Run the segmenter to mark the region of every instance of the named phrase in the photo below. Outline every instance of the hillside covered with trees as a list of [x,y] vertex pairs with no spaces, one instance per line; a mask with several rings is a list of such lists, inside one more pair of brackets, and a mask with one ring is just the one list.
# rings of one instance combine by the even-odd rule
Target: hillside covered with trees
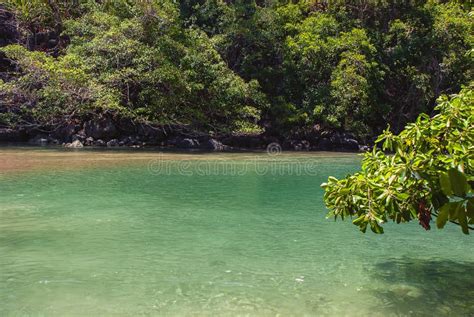
[[118,0],[114,1],[84,0],[4,0],[0,7],[0,141],[28,141],[46,143],[79,142],[85,145],[165,145],[219,149],[226,145],[238,147],[260,147],[275,139],[287,148],[321,150],[334,149],[357,150],[359,143],[370,144],[389,124],[396,134],[421,113],[432,114],[436,99],[443,94],[457,93],[473,76],[472,46],[474,38],[473,16],[469,2],[455,1],[256,1],[188,0],[177,2],[165,0]]

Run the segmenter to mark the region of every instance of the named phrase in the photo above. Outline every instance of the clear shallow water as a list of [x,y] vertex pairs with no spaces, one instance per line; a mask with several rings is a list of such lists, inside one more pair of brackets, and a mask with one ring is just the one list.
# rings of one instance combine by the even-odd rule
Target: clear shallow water
[[22,164],[3,163],[0,175],[0,316],[123,316],[180,315],[327,316],[474,315],[474,281],[472,277],[474,266],[473,237],[462,235],[457,227],[449,226],[443,231],[433,230],[427,233],[415,223],[401,226],[387,225],[385,235],[361,234],[351,223],[326,220],[320,185],[329,175],[342,176],[357,169],[360,158],[352,155],[284,155],[277,157],[243,154],[187,155],[162,155],[154,153],[134,153],[16,150],[1,149],[3,160],[24,160]]

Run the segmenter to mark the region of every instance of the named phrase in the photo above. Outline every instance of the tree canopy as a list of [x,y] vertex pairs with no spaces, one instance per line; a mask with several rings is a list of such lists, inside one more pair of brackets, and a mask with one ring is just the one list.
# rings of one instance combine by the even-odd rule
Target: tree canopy
[[463,233],[467,234],[474,229],[474,92],[471,85],[452,97],[443,96],[439,99],[436,109],[438,113],[431,118],[425,114],[420,115],[416,121],[407,125],[400,134],[395,135],[388,128],[377,140],[378,148],[365,154],[361,171],[340,180],[332,177],[324,184],[326,204],[330,211],[328,216],[343,219],[347,217],[355,218],[352,222],[364,233],[369,226],[374,233],[383,233],[383,224],[389,221],[400,223],[418,220],[422,227],[429,231],[432,216],[436,217],[436,227],[443,228],[448,221],[459,225]]
[[396,132],[422,112],[431,113],[437,97],[444,93],[456,93],[472,76],[473,15],[467,2],[439,1],[306,1],[188,0],[178,2],[163,0],[130,1],[58,0],[5,0],[0,9],[11,11],[14,17],[10,24],[16,29],[16,38],[6,41],[11,44],[0,49],[0,125],[4,127],[25,124],[42,126],[76,117],[107,113],[140,121],[189,125],[200,131],[265,133],[283,137],[328,130],[350,132],[361,140],[369,141],[389,123]]

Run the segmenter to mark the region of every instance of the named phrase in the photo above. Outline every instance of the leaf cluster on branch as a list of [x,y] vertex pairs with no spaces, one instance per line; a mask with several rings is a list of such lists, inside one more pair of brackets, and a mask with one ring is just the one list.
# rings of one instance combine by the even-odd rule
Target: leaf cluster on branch
[[355,218],[352,222],[364,232],[369,227],[374,233],[383,233],[382,225],[388,221],[399,223],[417,220],[428,231],[432,217],[436,217],[437,228],[443,228],[448,221],[459,225],[465,234],[474,229],[474,195],[474,93],[472,86],[464,88],[459,94],[449,97],[443,96],[439,99],[436,109],[438,113],[431,118],[425,114],[421,114],[415,122],[407,125],[401,133],[396,135],[387,129],[377,140],[379,147],[366,154],[363,160],[361,171],[340,180],[330,177],[327,183],[322,185],[325,190],[325,202],[330,211],[328,216],[343,219],[347,217]]

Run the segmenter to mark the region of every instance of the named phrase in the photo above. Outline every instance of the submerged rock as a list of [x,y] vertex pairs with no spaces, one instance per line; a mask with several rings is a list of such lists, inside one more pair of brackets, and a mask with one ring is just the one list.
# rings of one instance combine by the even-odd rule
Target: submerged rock
[[423,296],[423,292],[417,287],[412,285],[404,284],[397,284],[392,286],[391,285],[390,291],[397,296],[401,297],[416,298]]

